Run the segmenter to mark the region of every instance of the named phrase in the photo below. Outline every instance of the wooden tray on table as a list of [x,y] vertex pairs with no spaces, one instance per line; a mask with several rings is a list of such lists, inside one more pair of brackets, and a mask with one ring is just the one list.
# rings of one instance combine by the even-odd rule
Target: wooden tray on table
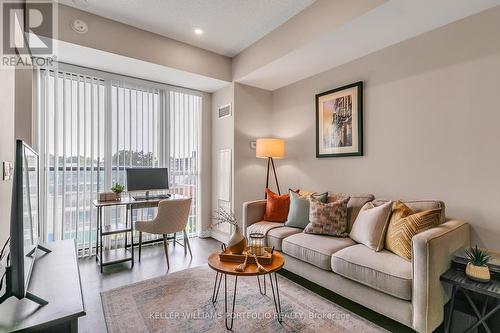
[[[228,262],[241,263],[245,261],[246,254],[248,250],[248,248],[241,254],[234,254],[227,250],[219,252],[219,257],[220,261]],[[272,263],[273,257],[271,253],[272,249],[271,247],[264,247],[264,254],[261,256],[257,256],[258,262],[262,265],[268,265]],[[249,254],[247,263],[251,264],[255,264],[255,260],[254,256]]]

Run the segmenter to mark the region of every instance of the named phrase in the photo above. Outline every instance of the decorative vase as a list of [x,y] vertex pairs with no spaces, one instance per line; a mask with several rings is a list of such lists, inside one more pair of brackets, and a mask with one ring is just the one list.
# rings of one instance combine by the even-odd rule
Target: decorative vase
[[247,244],[245,236],[241,233],[240,228],[236,225],[231,235],[229,241],[227,245],[227,248],[231,253],[236,254],[242,254],[245,249]]
[[466,267],[466,275],[471,279],[480,282],[486,282],[490,281],[490,272],[488,266],[476,266],[469,262]]

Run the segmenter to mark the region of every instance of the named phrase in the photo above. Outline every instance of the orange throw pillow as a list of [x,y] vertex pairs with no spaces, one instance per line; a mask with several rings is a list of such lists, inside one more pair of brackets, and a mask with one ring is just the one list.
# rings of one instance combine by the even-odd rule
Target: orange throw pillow
[[266,203],[266,207],[264,216],[264,220],[271,222],[284,222],[287,220],[290,203],[290,199],[289,194],[280,195],[276,194],[267,188],[266,189],[267,199]]

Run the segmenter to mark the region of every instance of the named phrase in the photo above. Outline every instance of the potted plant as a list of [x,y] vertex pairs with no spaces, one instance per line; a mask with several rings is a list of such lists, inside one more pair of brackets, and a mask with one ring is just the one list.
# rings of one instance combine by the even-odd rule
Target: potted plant
[[212,224],[212,228],[223,223],[227,223],[233,226],[231,235],[228,243],[227,248],[231,253],[236,254],[242,254],[246,248],[247,242],[245,236],[241,232],[236,219],[234,213],[223,208],[217,209],[211,219],[216,222]]
[[490,257],[489,253],[485,250],[479,249],[476,244],[475,248],[466,249],[465,253],[469,261],[466,267],[466,275],[471,279],[480,282],[486,282],[490,281],[490,272],[488,266],[486,265],[489,261]]
[[111,189],[111,191],[115,193],[116,199],[117,201],[121,200],[121,193],[125,190],[125,186],[118,183],[116,183]]

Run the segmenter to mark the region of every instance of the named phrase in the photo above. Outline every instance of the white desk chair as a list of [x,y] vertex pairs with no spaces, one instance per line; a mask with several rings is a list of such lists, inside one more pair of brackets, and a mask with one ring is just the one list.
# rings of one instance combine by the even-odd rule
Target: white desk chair
[[[192,259],[192,254],[189,242],[185,228],[187,224],[192,200],[193,199],[189,198],[187,199],[169,199],[160,201],[158,207],[157,215],[153,220],[147,221],[136,221],[135,228],[139,233],[139,262],[141,258],[142,236],[142,232],[146,232],[152,234],[163,235],[164,250],[167,262],[167,266],[169,269],[169,261],[167,245],[167,234],[177,233],[183,231],[184,239],[184,251],[186,256],[188,248]],[[174,238],[174,246],[176,241]]]

